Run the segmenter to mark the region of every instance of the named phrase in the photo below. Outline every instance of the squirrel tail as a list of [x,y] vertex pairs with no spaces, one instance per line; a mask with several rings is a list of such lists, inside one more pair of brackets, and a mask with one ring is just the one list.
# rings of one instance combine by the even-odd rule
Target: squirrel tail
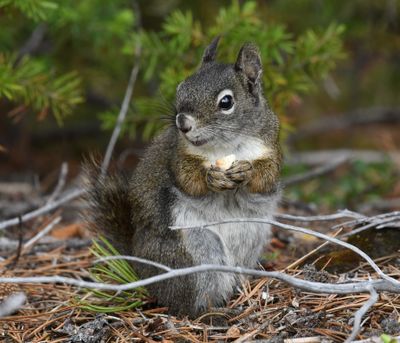
[[88,228],[97,235],[101,235],[107,239],[120,254],[128,255],[133,253],[131,252],[134,229],[131,223],[132,213],[132,208],[129,195],[129,178],[122,174],[107,175],[101,179],[100,174],[101,167],[92,159],[84,163],[84,169],[87,207],[84,212],[83,216]]

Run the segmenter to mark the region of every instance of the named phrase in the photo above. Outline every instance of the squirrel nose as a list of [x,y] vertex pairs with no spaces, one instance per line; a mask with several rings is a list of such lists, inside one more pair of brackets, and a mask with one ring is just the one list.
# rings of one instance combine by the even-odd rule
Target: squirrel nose
[[194,121],[192,117],[181,113],[176,116],[176,124],[179,130],[183,132],[183,133],[187,133],[192,130]]

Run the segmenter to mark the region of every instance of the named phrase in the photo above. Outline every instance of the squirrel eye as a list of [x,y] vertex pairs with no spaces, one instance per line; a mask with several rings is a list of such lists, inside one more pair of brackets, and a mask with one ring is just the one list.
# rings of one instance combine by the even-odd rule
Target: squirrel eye
[[218,97],[218,107],[220,108],[223,113],[228,114],[232,113],[234,108],[234,100],[233,96],[232,91],[227,89],[228,90],[224,90],[221,92],[220,93]]
[[220,108],[224,110],[229,110],[233,105],[233,97],[230,95],[226,95],[220,100],[219,104]]

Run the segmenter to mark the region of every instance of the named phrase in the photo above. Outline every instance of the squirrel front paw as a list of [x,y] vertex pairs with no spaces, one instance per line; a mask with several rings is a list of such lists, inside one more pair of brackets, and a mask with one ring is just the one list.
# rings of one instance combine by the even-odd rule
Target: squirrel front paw
[[253,167],[250,161],[244,160],[240,160],[234,162],[231,167],[226,170],[225,174],[228,179],[234,182],[239,185],[243,185],[248,183],[250,180],[252,176],[253,172]]
[[226,176],[226,171],[218,167],[212,166],[207,170],[206,176],[206,180],[208,188],[215,192],[219,192],[225,190],[231,190],[237,188],[237,183]]

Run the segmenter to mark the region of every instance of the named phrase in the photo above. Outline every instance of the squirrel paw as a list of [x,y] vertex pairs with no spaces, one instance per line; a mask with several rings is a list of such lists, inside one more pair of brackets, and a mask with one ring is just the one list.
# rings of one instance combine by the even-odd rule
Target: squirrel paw
[[239,161],[235,161],[229,169],[227,169],[225,173],[226,177],[237,184],[246,184],[251,179],[253,171],[253,167],[250,161],[245,160],[241,160]]
[[231,190],[237,188],[237,183],[230,179],[226,176],[226,172],[220,168],[212,166],[211,168],[207,170],[206,179],[207,184],[208,188],[215,192],[217,192],[225,190]]

